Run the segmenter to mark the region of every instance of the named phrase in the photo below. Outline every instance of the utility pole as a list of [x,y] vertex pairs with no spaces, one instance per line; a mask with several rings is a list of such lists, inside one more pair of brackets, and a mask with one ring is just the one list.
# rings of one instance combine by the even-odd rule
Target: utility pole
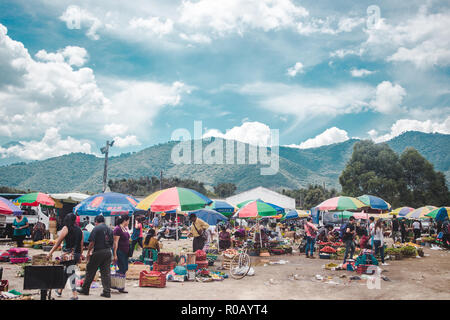
[[100,150],[102,154],[105,154],[105,156],[104,173],[103,178],[103,194],[106,190],[107,186],[107,171],[108,161],[109,147],[112,147],[114,143],[114,139],[111,143],[108,141],[106,141],[106,146],[101,148]]
[[160,174],[160,190],[162,190],[162,184],[163,174],[161,169]]

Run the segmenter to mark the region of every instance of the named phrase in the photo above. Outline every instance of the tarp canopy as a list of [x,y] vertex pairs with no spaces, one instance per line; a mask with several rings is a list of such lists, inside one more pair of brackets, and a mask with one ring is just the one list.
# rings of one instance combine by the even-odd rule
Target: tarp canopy
[[56,200],[60,200],[62,202],[66,202],[77,203],[81,202],[86,199],[90,197],[90,195],[79,193],[71,192],[73,193],[58,193],[50,194],[50,197]]

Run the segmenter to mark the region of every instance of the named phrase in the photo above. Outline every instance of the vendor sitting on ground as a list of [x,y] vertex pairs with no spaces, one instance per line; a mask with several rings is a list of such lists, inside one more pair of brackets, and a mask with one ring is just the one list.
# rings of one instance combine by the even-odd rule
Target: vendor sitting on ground
[[229,232],[227,230],[225,226],[223,226],[221,227],[221,231],[219,234],[219,250],[226,250],[230,248],[231,246],[231,236]]
[[144,263],[148,265],[153,265],[153,262],[157,260],[157,256],[160,250],[160,247],[159,242],[156,237],[156,233],[154,229],[150,229],[146,235],[143,245],[143,255]]
[[360,239],[359,245],[361,249],[371,249],[371,246],[369,242],[370,236],[369,238],[367,230],[364,230],[364,232]]
[[316,242],[319,241],[326,242],[331,241],[331,232],[333,229],[333,225],[329,224],[320,228],[316,236]]

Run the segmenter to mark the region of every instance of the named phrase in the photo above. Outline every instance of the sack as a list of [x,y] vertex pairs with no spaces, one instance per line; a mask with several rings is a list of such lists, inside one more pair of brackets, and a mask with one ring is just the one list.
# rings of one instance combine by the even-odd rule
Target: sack
[[342,239],[344,235],[345,231],[347,227],[347,224],[345,224],[341,226],[339,230],[339,235],[340,239]]

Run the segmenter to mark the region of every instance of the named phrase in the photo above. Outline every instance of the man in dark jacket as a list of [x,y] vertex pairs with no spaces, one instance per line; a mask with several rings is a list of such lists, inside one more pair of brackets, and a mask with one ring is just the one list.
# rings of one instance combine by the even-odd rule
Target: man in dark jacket
[[77,290],[80,294],[89,295],[89,290],[98,269],[100,268],[101,279],[103,288],[103,292],[101,296],[106,298],[110,298],[111,284],[111,280],[110,267],[112,259],[113,233],[111,229],[105,224],[104,216],[100,215],[95,217],[95,222],[96,226],[92,231],[89,237],[89,243],[87,257],[86,276],[81,290]]

